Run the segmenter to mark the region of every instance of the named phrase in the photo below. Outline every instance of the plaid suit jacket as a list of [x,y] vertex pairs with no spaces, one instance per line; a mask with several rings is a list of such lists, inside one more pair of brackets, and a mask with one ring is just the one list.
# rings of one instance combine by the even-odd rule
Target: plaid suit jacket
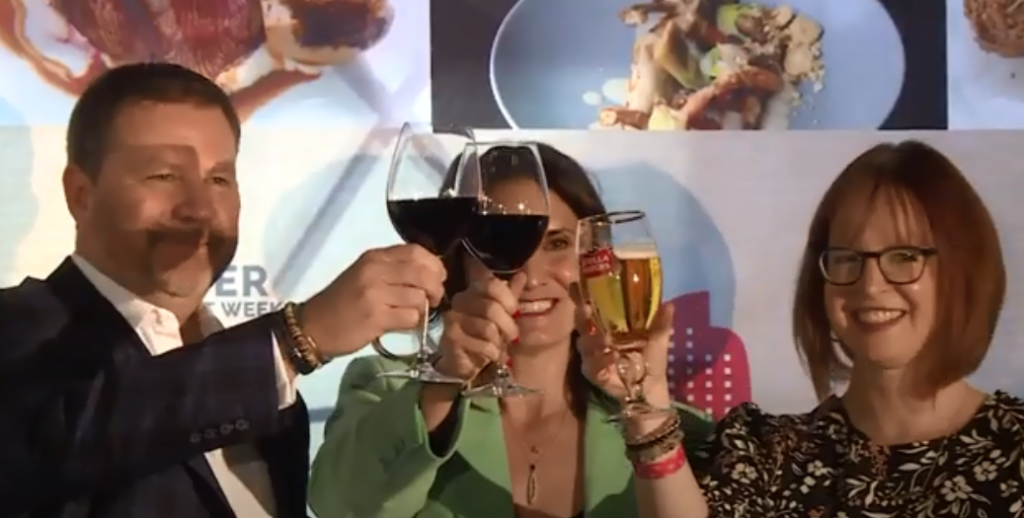
[[271,335],[277,320],[267,316],[215,334],[200,342],[160,356],[150,356],[134,330],[68,259],[45,280],[27,279],[17,287],[0,291],[0,517],[57,518],[235,518],[203,455],[205,451],[253,441],[268,467],[276,498],[278,518],[306,518],[305,490],[308,477],[309,428],[307,411],[302,401],[283,411],[278,410]]

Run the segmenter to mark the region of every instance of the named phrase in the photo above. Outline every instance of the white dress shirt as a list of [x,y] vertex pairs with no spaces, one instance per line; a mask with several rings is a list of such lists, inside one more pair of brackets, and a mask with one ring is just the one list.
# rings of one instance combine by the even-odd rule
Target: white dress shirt
[[[276,511],[273,491],[266,465],[251,443],[206,452],[205,456],[220,486],[236,516],[240,518],[273,518]],[[118,311],[135,330],[143,343],[152,355],[160,355],[183,346],[179,321],[173,313],[142,300],[100,272],[80,256],[72,254],[72,260],[90,282]],[[282,354],[272,333],[280,408],[286,408],[295,403],[297,398],[296,389],[289,379]],[[220,321],[204,305],[200,305],[198,312],[202,332],[205,337],[224,328]]]

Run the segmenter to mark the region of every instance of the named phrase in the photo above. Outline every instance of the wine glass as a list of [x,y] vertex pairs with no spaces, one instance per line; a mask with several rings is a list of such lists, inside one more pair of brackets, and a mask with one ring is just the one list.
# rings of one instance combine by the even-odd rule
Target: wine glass
[[[467,170],[476,168],[480,184],[480,199],[473,223],[463,241],[468,251],[498,278],[508,282],[527,262],[537,250],[548,228],[549,212],[548,190],[544,167],[536,145],[528,142],[504,141],[503,142],[469,143],[463,155]],[[515,383],[507,366],[507,343],[501,360],[497,363],[493,379],[486,384],[465,390],[467,397],[512,397],[536,394],[540,392]]]
[[615,369],[627,393],[621,411],[610,420],[619,422],[636,416],[665,413],[671,410],[651,407],[642,394],[642,384],[647,374],[647,366],[642,355],[650,329],[662,300],[662,278],[660,258],[645,212],[633,210],[597,215],[579,220],[577,231],[577,248],[579,260],[580,290],[584,301],[590,305],[598,331],[610,336],[616,355]]
[[[387,187],[387,209],[394,229],[405,242],[417,244],[439,256],[445,255],[461,242],[473,219],[479,202],[479,178],[469,178],[464,172],[475,173],[474,169],[458,168],[450,188],[441,190],[449,165],[474,137],[470,129],[455,127],[434,127],[429,125],[406,123],[402,127],[390,166]],[[422,382],[462,384],[463,380],[438,373],[432,363],[432,345],[428,334],[431,309],[428,302],[423,309],[422,322],[417,336],[418,346],[415,355],[397,355],[388,350],[379,338],[374,340],[373,348],[384,357],[411,363],[407,369],[380,373],[381,377],[417,379]]]

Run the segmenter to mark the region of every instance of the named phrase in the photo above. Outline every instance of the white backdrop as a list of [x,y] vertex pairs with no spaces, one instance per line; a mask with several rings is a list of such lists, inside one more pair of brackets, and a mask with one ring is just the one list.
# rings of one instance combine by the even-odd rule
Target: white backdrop
[[[1022,286],[1024,221],[1018,194],[1024,191],[1019,151],[1024,132],[733,132],[683,133],[581,132],[493,132],[479,137],[508,136],[545,141],[578,158],[596,177],[610,208],[641,208],[651,213],[665,264],[666,298],[708,291],[711,326],[730,329],[743,341],[750,366],[753,398],[771,411],[801,412],[815,405],[814,395],[790,340],[789,315],[795,273],[810,217],[823,191],[849,160],[875,143],[912,138],[926,140],[950,155],[980,191],[998,222],[1009,272],[1008,298],[994,348],[975,380],[982,386],[1024,394],[1024,381],[1018,381],[1024,362],[1019,314],[1024,307]],[[240,315],[224,317],[231,323],[273,308],[274,299],[307,297],[368,248],[398,242],[384,211],[384,189],[392,132],[367,145],[364,132],[246,128],[240,165],[243,193],[243,234],[234,272],[208,298],[217,311],[242,308]],[[0,128],[1,187],[0,208],[0,283],[12,284],[26,275],[45,276],[72,247],[73,228],[66,212],[59,180],[64,159],[62,127]],[[301,389],[319,419],[334,405],[337,382],[347,362],[342,360],[302,382]],[[314,450],[320,442],[320,423],[314,423]],[[27,182],[10,182],[18,174],[25,174]],[[249,293],[243,291],[242,278],[249,278]],[[7,222],[23,221],[17,228]]]

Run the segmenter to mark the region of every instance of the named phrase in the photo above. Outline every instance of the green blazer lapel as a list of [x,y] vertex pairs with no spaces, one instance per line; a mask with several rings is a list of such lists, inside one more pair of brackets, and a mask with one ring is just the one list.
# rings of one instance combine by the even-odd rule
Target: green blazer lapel
[[[632,487],[632,469],[626,456],[623,440],[617,426],[608,422],[609,413],[597,404],[591,404],[586,415],[584,434],[583,480],[586,518],[624,518],[636,515],[635,500]],[[501,487],[506,500],[499,502],[487,501],[480,510],[490,518],[514,518],[514,509],[511,497],[511,484],[500,411],[496,400],[473,401],[466,410],[466,419],[457,450],[459,454],[471,468],[488,480]],[[459,487],[459,499],[472,499],[473,487]]]
[[[457,452],[471,469],[488,481],[500,487],[504,500],[495,502],[491,497],[488,502],[481,502],[480,516],[491,518],[514,518],[514,509],[511,493],[511,484],[500,411],[497,400],[491,399],[470,401],[466,411],[462,434],[457,447]],[[473,487],[459,486],[459,495],[452,495],[466,502],[475,498]],[[487,494],[496,494],[488,490]]]
[[585,424],[584,439],[584,462],[583,466],[585,509],[585,518],[625,518],[636,515],[635,499],[632,488],[632,469],[625,452],[624,442],[617,426],[607,421],[611,415],[598,404],[592,402],[588,408]]

